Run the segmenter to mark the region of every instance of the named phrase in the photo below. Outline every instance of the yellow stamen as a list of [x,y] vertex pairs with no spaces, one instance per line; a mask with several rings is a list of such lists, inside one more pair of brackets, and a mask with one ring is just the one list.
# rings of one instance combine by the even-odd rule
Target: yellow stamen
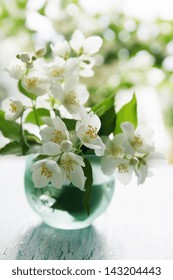
[[31,77],[29,78],[25,78],[26,85],[30,88],[33,88],[37,86],[39,82],[39,81],[38,77]]
[[112,156],[117,157],[121,156],[123,154],[123,150],[119,147],[115,146],[112,146],[110,152]]
[[70,91],[67,95],[65,100],[66,102],[67,103],[71,105],[78,105],[79,103],[79,101],[74,91]]
[[48,178],[46,179],[50,179],[52,177],[53,173],[47,168],[45,164],[43,164],[41,170],[41,176],[44,176]]
[[17,106],[12,102],[9,104],[10,108],[9,106],[9,111],[13,112],[11,113],[16,113],[17,111]]
[[92,126],[93,125],[88,125],[88,130],[84,133],[92,139],[94,139],[98,136],[98,132],[97,128]]
[[73,166],[71,158],[66,158],[65,160],[61,160],[61,164],[64,169],[66,174],[66,178],[70,180],[71,180],[71,173],[73,170]]
[[142,146],[144,143],[144,139],[141,139],[143,138],[139,135],[136,135],[133,140],[132,143],[134,145],[138,146]]
[[56,77],[54,78],[61,76],[63,74],[64,70],[63,68],[59,67],[54,67],[51,69],[51,73],[52,77]]
[[58,130],[54,130],[53,132],[53,136],[51,140],[52,141],[55,143],[60,144],[62,144],[60,143],[64,140],[63,133],[62,132]]
[[126,164],[120,164],[118,167],[118,172],[121,173],[125,173],[129,171],[128,165]]

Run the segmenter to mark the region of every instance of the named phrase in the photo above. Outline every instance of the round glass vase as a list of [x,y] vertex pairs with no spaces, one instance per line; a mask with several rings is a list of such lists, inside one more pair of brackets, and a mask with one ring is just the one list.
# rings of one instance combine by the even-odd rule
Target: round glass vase
[[[115,176],[108,176],[104,175],[101,169],[100,158],[93,155],[87,156],[87,157],[91,164],[93,172],[93,183],[91,196],[90,201],[90,211],[89,216],[86,212],[83,206],[83,192],[77,188],[71,185],[65,185],[60,189],[55,188],[50,184],[44,188],[35,188],[32,179],[31,166],[33,162],[33,157],[28,157],[26,164],[25,177],[25,191],[27,199],[31,207],[42,219],[47,225],[60,229],[72,230],[85,228],[91,225],[95,219],[103,213],[107,208],[111,201],[113,195],[115,184]],[[56,198],[56,203],[57,207],[50,208],[54,202],[54,198]]]

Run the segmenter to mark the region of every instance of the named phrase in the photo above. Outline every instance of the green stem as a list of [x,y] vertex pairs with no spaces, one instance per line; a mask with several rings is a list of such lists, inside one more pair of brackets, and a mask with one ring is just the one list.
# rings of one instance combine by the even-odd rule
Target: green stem
[[77,152],[81,152],[81,148],[83,145],[81,142],[80,144],[76,149]]
[[40,127],[39,120],[37,115],[36,106],[36,102],[32,101],[32,106],[34,115],[37,125],[40,131]]
[[22,152],[24,156],[25,154],[27,149],[30,147],[28,143],[27,142],[25,135],[25,133],[23,129],[23,121],[22,121],[24,110],[21,116],[20,127],[20,134],[21,142]]

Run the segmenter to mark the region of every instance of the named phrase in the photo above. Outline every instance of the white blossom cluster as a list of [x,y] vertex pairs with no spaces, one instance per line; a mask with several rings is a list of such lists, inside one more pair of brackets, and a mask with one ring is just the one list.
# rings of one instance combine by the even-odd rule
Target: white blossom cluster
[[103,172],[111,176],[116,170],[116,174],[119,179],[124,185],[129,184],[132,178],[133,172],[137,176],[138,184],[144,184],[146,177],[152,175],[150,168],[155,167],[161,164],[165,160],[162,154],[155,152],[154,142],[152,144],[152,132],[149,130],[145,130],[135,129],[133,125],[129,122],[125,122],[121,124],[122,132],[114,136],[111,141],[109,137],[104,138],[104,142],[106,146],[106,150],[101,163]]
[[34,163],[32,167],[33,173],[33,180],[36,187],[45,187],[50,181],[54,187],[61,188],[65,184],[72,184],[82,190],[84,190],[85,182],[86,178],[84,174],[83,168],[85,165],[83,157],[79,154],[81,145],[94,150],[97,156],[101,156],[104,154],[105,146],[98,134],[99,129],[101,124],[98,116],[92,113],[87,114],[83,120],[77,121],[75,131],[68,131],[67,127],[60,117],[51,118],[45,117],[44,122],[48,125],[42,129],[40,133],[42,138],[43,144],[39,151],[42,155],[46,155],[46,159],[40,160]]
[[[99,118],[90,108],[86,108],[85,105],[89,97],[89,93],[85,85],[80,83],[80,77],[90,77],[94,75],[93,67],[95,63],[94,55],[100,50],[102,43],[102,39],[97,36],[92,36],[86,39],[80,30],[76,30],[72,36],[70,42],[65,41],[50,45],[53,57],[52,61],[43,59],[45,53],[44,49],[38,50],[33,54],[23,53],[17,56],[10,66],[6,69],[11,76],[19,81],[26,92],[35,96],[49,95],[60,112],[60,117],[56,115],[52,107],[51,117],[43,117],[44,126],[41,127],[40,134],[42,142],[41,148],[37,151],[43,158],[37,160],[32,166],[32,176],[35,187],[40,188],[46,187],[50,182],[55,187],[60,188],[65,184],[72,184],[82,190],[85,190],[85,185],[86,177],[84,173],[85,162],[82,147],[85,147],[91,151],[94,151],[96,156],[102,156],[102,169],[104,173],[108,175],[113,174],[115,170],[120,180],[125,184],[129,183],[133,170],[137,176],[139,184],[143,183],[148,174],[149,168],[153,162],[157,161],[163,157],[154,152],[154,146],[147,140],[143,138],[142,134],[138,134],[131,123],[122,123],[122,133],[114,136],[113,141],[108,137],[103,137],[99,136],[99,131],[101,127],[101,122]],[[14,121],[20,117],[25,109],[25,106],[18,100],[12,97],[4,101],[2,105],[5,115],[6,120]],[[63,119],[65,117],[76,121],[75,128],[69,131]]]

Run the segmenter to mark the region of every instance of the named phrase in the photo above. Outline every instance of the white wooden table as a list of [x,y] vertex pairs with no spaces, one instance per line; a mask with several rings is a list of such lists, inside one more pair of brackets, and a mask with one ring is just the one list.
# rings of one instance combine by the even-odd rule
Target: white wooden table
[[34,259],[38,260],[47,259],[53,260],[64,259],[97,259],[95,260],[105,259],[173,259],[173,166],[167,166],[155,170],[155,176],[147,180],[145,185],[138,187],[134,181],[129,185],[125,187],[116,182],[116,190],[111,205],[104,214],[90,228],[74,231],[65,231],[59,230],[46,226],[40,219],[30,208],[25,197],[23,183],[23,178],[25,162],[25,158],[10,158],[0,157],[0,224],[0,259],[7,259],[11,260],[18,259]]

